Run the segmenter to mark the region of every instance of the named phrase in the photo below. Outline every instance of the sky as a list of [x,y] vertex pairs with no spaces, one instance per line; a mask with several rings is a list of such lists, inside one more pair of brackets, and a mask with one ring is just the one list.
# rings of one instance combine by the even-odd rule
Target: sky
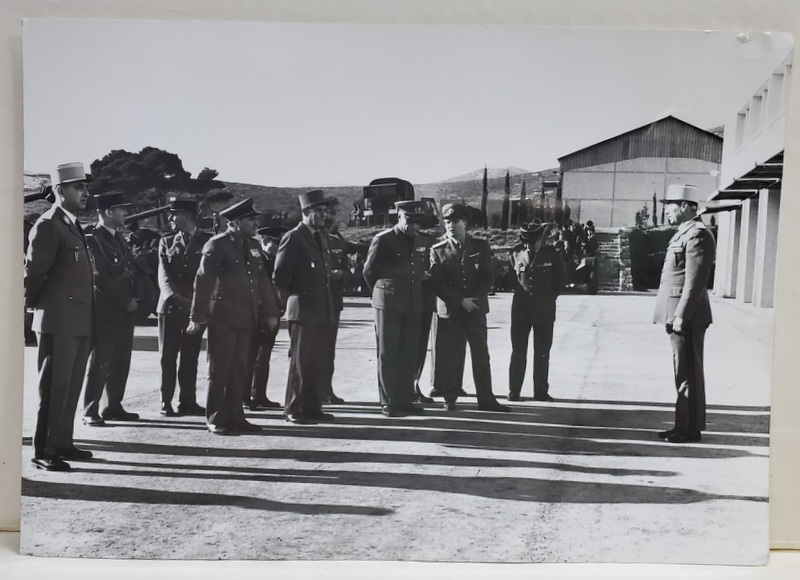
[[135,151],[150,145],[178,154],[193,176],[206,166],[217,170],[221,180],[281,187],[363,185],[378,177],[397,176],[418,184],[436,182],[486,167],[516,167],[534,171],[558,166],[557,158],[671,114],[706,130],[723,125],[735,115],[791,51],[791,38],[784,34],[751,33],[748,43],[737,39],[737,31],[639,31],[513,27],[274,24],[270,23],[31,19],[24,23],[23,45],[25,172],[49,172],[60,162],[81,161],[87,164],[115,149]]

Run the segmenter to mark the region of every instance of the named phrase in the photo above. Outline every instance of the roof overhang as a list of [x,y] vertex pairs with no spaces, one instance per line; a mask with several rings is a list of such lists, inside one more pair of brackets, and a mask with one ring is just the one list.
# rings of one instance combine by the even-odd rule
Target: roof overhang
[[725,187],[718,190],[710,196],[709,202],[716,201],[745,200],[751,197],[763,189],[775,189],[781,186],[783,167],[783,150],[766,161],[757,165]]

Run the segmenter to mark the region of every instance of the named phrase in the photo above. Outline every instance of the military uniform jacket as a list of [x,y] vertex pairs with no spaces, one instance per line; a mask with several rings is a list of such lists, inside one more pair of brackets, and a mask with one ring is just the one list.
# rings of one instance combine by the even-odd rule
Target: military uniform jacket
[[330,323],[338,320],[338,312],[335,307],[332,289],[330,256],[325,234],[319,231],[319,243],[310,227],[301,222],[282,237],[276,257],[273,278],[275,285],[286,295],[286,319],[291,321],[321,323]]
[[492,286],[492,272],[491,268],[492,254],[489,242],[467,236],[461,249],[449,238],[432,246],[430,252],[432,285],[437,295],[437,314],[442,318],[447,318],[452,314],[466,313],[461,304],[462,300],[469,297],[478,299],[479,311],[484,314],[489,312],[488,295]]
[[24,296],[25,306],[34,309],[33,330],[47,334],[78,336],[92,335],[93,307],[93,273],[90,256],[83,234],[58,206],[52,206],[35,223],[30,233],[29,242],[24,268]]
[[707,287],[715,259],[715,241],[713,235],[698,217],[681,224],[669,243],[659,285],[653,323],[671,324],[676,316],[690,323],[705,327],[711,324],[712,319]]
[[525,295],[529,298],[532,322],[537,323],[551,322],[555,320],[556,314],[556,300],[562,291],[565,283],[565,266],[561,256],[552,246],[543,246],[534,254],[528,250],[524,244],[519,244],[513,248],[509,256],[510,266],[515,275],[515,294]]
[[126,310],[132,299],[136,298],[136,272],[131,251],[127,243],[119,232],[112,233],[99,223],[86,238],[89,249],[92,255],[95,269],[94,283],[95,291],[95,314],[98,320],[109,321],[126,321],[132,318],[134,314]]
[[188,309],[193,293],[194,280],[202,258],[204,245],[211,238],[211,234],[197,230],[187,242],[179,240],[178,236],[184,236],[180,232],[162,237],[159,243],[158,254],[158,282],[160,293],[156,311],[160,314],[165,314],[173,308],[181,308],[176,296],[184,298],[185,309]]
[[377,309],[387,310],[405,314],[419,314],[423,312],[423,274],[429,270],[429,248],[419,235],[409,236],[400,231],[398,226],[377,234],[373,239],[369,248],[363,271],[365,280],[372,290],[372,306]]
[[271,286],[271,282],[265,271],[259,247],[256,241],[250,238],[244,239],[233,231],[229,230],[209,239],[203,248],[201,261],[194,282],[194,295],[189,318],[195,323],[223,324],[235,328],[250,328],[265,324],[266,318],[280,316],[280,309]]

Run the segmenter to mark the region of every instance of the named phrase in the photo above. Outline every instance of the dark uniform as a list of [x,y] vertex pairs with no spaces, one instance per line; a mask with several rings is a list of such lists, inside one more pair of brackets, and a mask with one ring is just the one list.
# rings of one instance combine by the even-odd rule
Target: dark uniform
[[[69,458],[74,446],[73,439],[74,419],[90,349],[93,329],[93,276],[90,255],[81,229],[60,206],[53,206],[41,215],[31,230],[24,268],[24,295],[25,307],[34,309],[32,327],[38,336],[38,379],[39,403],[35,433],[33,438],[34,464],[43,469],[65,470],[70,467],[58,458]],[[53,180],[55,184],[87,180],[82,165],[77,163],[60,167]],[[72,166],[80,166],[80,175],[70,175],[67,170]]]
[[332,380],[334,372],[335,344],[337,340],[340,315],[343,308],[343,293],[345,285],[349,283],[352,276],[349,266],[348,250],[351,246],[349,242],[340,235],[335,235],[328,233],[326,239],[330,258],[331,270],[337,270],[341,272],[341,276],[331,282],[331,290],[335,315],[334,331],[331,346],[333,350],[327,358],[330,364],[326,370],[320,382],[320,394],[322,401],[334,402],[338,400],[333,391]]
[[[491,252],[489,242],[467,236],[463,245],[449,237],[431,247],[431,281],[437,295],[436,369],[439,382],[436,387],[440,388],[447,403],[454,403],[462,390],[466,344],[470,346],[473,374],[479,409],[509,410],[499,404],[492,392],[490,361],[487,339],[487,329],[486,316],[489,310],[488,295],[492,285]],[[478,309],[467,313],[461,302],[466,298],[476,298]]]
[[[698,216],[681,224],[669,243],[661,276],[653,321],[666,326],[673,352],[674,378],[677,395],[674,433],[680,436],[696,436],[699,441],[699,433],[706,428],[706,406],[703,358],[705,332],[712,319],[707,287],[715,259],[715,241],[713,235]],[[677,316],[683,319],[683,327],[680,334],[673,331],[672,324]]]
[[[544,245],[534,254],[525,244],[519,244],[512,249],[509,258],[510,267],[516,278],[516,284],[512,300],[511,323],[511,340],[512,350],[509,368],[509,400],[519,398],[526,371],[529,335],[533,330],[533,364],[534,400],[548,400],[549,356],[553,338],[553,331],[556,314],[556,300],[562,291],[565,281],[565,268],[562,257],[553,247]],[[545,228],[542,224],[535,228]]]
[[[94,228],[91,234],[86,236],[95,267],[95,342],[84,386],[84,423],[91,425],[103,424],[102,420],[137,420],[139,415],[124,410],[122,404],[130,367],[136,313],[128,311],[128,307],[133,299],[138,299],[137,293],[136,272],[131,251],[120,231],[113,232],[99,223]],[[121,194],[105,194],[94,198],[97,209],[108,209],[125,205]],[[99,413],[99,406],[104,390],[107,398],[104,410]]]
[[430,267],[427,242],[416,235],[408,235],[396,226],[377,235],[372,240],[364,267],[364,278],[372,290],[372,304],[375,310],[375,321],[378,363],[378,377],[380,400],[386,414],[415,409],[412,404],[415,395],[414,378],[418,364],[421,329],[424,306],[423,280]]
[[[253,331],[259,326],[266,325],[266,318],[277,318],[280,312],[271,283],[263,267],[260,250],[256,241],[233,230],[229,230],[211,238],[204,246],[202,259],[194,282],[194,295],[190,315],[191,322],[208,325],[208,346],[209,376],[206,412],[208,427],[214,432],[249,430],[251,425],[246,421],[242,407],[245,389],[248,383],[248,358]],[[252,199],[249,198],[224,210],[220,214],[231,220],[252,215]]]
[[162,412],[169,415],[177,381],[180,386],[178,414],[197,412],[196,385],[198,360],[202,342],[202,332],[192,334],[186,333],[193,294],[194,280],[200,265],[203,247],[211,239],[211,234],[195,229],[193,234],[179,232],[164,236],[159,243],[158,254],[158,280],[160,292],[157,308],[161,373],[161,383],[160,387]]
[[[267,327],[260,328],[254,333],[249,356],[249,375],[251,379],[249,392],[245,392],[245,401],[251,410],[262,410],[268,408],[279,408],[280,404],[270,400],[267,396],[267,386],[269,378],[271,365],[271,357],[280,327],[278,324],[273,330]],[[258,233],[272,238],[275,242],[279,242],[282,235],[289,230],[281,227],[269,227],[260,229]],[[262,246],[260,255],[266,272],[271,281],[274,271],[275,257],[266,253]],[[282,316],[284,312],[284,307],[273,284],[276,303],[280,304]]]
[[[290,335],[290,360],[284,413],[287,420],[294,422],[309,422],[322,418],[321,403],[322,383],[330,372],[335,345],[334,339],[338,314],[331,288],[331,264],[326,237],[320,229],[315,229],[304,223],[300,223],[282,238],[277,254],[273,279],[286,301],[286,318]],[[300,196],[302,209],[325,205],[323,192],[316,190]]]

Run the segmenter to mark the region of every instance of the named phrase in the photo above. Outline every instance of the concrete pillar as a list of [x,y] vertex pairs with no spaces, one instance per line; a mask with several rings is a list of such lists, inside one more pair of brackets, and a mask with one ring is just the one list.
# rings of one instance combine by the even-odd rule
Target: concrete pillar
[[774,304],[775,280],[777,249],[778,225],[780,205],[780,189],[774,190],[765,189],[760,192],[758,198],[758,229],[755,260],[755,269],[753,293],[753,305],[762,308],[771,308]]
[[741,222],[740,210],[732,210],[715,214],[718,226],[717,233],[717,246],[714,285],[713,293],[724,298],[736,298],[736,283],[738,268],[739,242],[739,230]]
[[744,201],[741,212],[741,221],[738,268],[736,295],[738,301],[746,303],[752,303],[753,297],[754,278],[758,221],[758,198],[752,198]]

